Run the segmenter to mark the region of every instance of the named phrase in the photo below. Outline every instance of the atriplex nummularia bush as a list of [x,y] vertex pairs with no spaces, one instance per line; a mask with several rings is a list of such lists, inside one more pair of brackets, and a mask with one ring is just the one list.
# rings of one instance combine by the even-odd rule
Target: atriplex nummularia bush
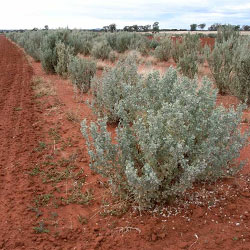
[[[181,195],[197,181],[215,180],[230,173],[237,172],[242,165],[235,160],[239,155],[241,149],[247,141],[248,133],[241,134],[239,126],[241,119],[243,106],[239,106],[236,111],[232,108],[228,110],[221,106],[216,107],[216,101],[217,91],[212,88],[212,83],[204,79],[201,87],[197,88],[197,79],[193,80],[183,77],[178,77],[175,69],[170,68],[162,78],[159,73],[152,73],[143,81],[139,81],[135,88],[131,91],[130,101],[138,110],[134,120],[129,120],[125,110],[126,104],[126,99],[116,105],[124,114],[116,130],[116,144],[112,142],[111,135],[107,129],[107,119],[99,119],[97,123],[92,122],[89,127],[84,120],[81,125],[81,130],[85,138],[91,160],[90,168],[108,178],[114,194],[136,202],[141,208],[151,208],[156,204],[168,201],[170,197]],[[131,98],[135,100],[132,103]]]
[[136,85],[139,81],[139,75],[137,72],[137,66],[136,62],[137,58],[135,54],[132,55],[120,60],[115,66],[115,67],[107,69],[104,71],[102,79],[96,77],[92,79],[91,85],[91,89],[93,96],[91,105],[94,112],[100,116],[104,117],[105,115],[108,119],[108,123],[114,123],[120,121],[119,112],[116,108],[119,103],[126,99],[127,108],[124,106],[125,109],[130,109],[132,112],[132,108],[128,101],[130,95],[130,91],[132,87],[132,85]]
[[81,92],[85,93],[89,90],[90,86],[91,80],[94,76],[96,72],[96,62],[91,60],[75,57],[73,57],[69,63],[68,68],[69,73],[72,83],[76,85]]
[[215,83],[219,90],[219,93],[223,95],[228,93],[232,93],[245,102],[250,103],[250,47],[250,41],[249,37],[245,36],[240,36],[239,31],[235,30],[235,27],[231,25],[224,25],[219,28],[217,37],[213,51],[211,53],[207,53],[207,57],[208,61]]

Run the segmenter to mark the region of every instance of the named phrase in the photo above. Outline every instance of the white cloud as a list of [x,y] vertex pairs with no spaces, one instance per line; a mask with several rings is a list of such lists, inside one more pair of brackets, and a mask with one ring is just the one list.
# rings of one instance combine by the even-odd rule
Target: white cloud
[[121,28],[126,25],[141,24],[151,24],[155,21],[160,21],[160,28],[189,28],[190,23],[207,23],[207,26],[215,22],[237,24],[249,24],[250,8],[250,4],[248,0],[238,0],[237,2],[232,0],[219,0],[221,1],[209,0],[202,1],[194,0],[179,0],[175,1],[165,0],[125,0],[107,1],[93,0],[45,0],[41,1],[23,0],[9,0],[1,2],[0,29],[7,29],[30,28],[36,27],[41,28],[47,25],[52,28],[62,27],[79,28],[95,28],[104,26],[114,22]]

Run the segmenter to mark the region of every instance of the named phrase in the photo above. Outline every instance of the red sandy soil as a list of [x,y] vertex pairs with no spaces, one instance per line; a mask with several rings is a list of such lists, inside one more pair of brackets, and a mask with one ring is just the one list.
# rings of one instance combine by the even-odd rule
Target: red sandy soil
[[[201,39],[200,37],[200,40],[202,47],[206,47],[204,46],[207,45],[211,48],[213,48],[215,43],[215,38],[206,37],[202,37]],[[180,42],[182,41],[182,37],[180,35],[179,37],[175,36],[171,36],[171,38],[175,43],[178,40]]]
[[213,48],[215,43],[215,38],[211,38],[207,37],[208,38],[200,38],[202,46],[202,47],[206,47],[204,46],[207,45],[211,48]]
[[[123,202],[111,199],[110,193],[105,181],[96,174],[92,173],[89,168],[89,159],[80,130],[79,121],[85,118],[89,121],[96,119],[85,101],[91,96],[75,94],[70,82],[54,75],[46,75],[43,71],[40,64],[25,56],[22,50],[2,36],[0,37],[0,152],[0,249],[126,249],[166,249],[170,250],[185,249],[234,249],[245,250],[250,249],[250,166],[248,162],[241,172],[235,177],[222,180],[212,184],[205,183],[198,185],[183,198],[162,207],[150,213],[141,213],[134,207],[128,207]],[[71,200],[72,188],[77,186],[82,178],[86,179],[80,189],[83,195],[87,190],[93,194],[93,199],[77,204],[78,198]],[[58,173],[74,165],[75,170],[70,170],[70,177],[52,181],[52,177],[58,177]],[[218,98],[218,105],[237,104],[237,99],[223,96]],[[246,146],[242,151],[240,159],[250,159],[250,147]],[[46,87],[46,92],[38,94],[34,81],[38,81]],[[245,129],[249,127],[249,120],[245,119],[241,128]],[[39,222],[43,233],[38,231]],[[57,175],[52,175],[52,170],[57,171]],[[249,115],[249,108],[244,114]]]

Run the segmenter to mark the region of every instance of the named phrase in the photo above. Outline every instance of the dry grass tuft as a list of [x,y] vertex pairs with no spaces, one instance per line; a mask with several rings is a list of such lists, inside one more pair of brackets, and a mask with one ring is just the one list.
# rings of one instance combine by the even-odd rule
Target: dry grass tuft
[[35,93],[35,97],[38,98],[45,96],[54,96],[56,94],[55,91],[54,87],[52,85],[51,81],[45,81],[44,78],[36,76],[32,79],[33,84],[32,87]]

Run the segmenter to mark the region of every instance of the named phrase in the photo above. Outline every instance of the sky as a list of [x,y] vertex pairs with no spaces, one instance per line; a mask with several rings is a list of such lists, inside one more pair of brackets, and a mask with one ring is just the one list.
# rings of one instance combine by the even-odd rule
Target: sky
[[113,1],[107,0],[39,0],[41,1],[32,0],[1,0],[0,29],[31,29],[35,27],[40,29],[47,25],[51,28],[65,28],[67,27],[71,29],[78,28],[86,29],[101,28],[112,23],[116,24],[118,28],[122,28],[127,25],[143,25],[152,24],[156,21],[158,21],[161,29],[165,28],[190,29],[190,24],[194,23],[198,24],[205,23],[207,28],[214,23],[241,25],[250,25],[250,0],[182,0],[115,0]]

